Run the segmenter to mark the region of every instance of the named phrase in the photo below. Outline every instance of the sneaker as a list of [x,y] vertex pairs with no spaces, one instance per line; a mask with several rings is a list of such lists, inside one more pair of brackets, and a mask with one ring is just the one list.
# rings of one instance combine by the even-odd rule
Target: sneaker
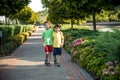
[[56,65],[57,64],[57,60],[54,60],[54,64]]
[[47,65],[48,60],[45,60],[45,65]]
[[49,62],[47,62],[47,66],[51,66],[51,63]]
[[57,67],[60,67],[60,63],[57,63]]

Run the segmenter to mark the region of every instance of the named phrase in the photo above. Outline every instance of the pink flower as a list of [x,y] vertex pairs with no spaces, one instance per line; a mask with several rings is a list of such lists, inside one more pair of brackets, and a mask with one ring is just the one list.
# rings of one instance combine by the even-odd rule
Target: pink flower
[[82,41],[82,39],[80,38],[75,40],[72,42],[73,47],[74,46],[75,46],[79,45]]

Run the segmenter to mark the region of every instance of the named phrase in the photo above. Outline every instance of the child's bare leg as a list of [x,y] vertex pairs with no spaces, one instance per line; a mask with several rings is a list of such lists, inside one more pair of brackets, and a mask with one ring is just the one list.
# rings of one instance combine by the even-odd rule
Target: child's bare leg
[[54,56],[54,63],[56,66],[57,63],[57,59],[55,54]]
[[57,55],[57,63],[60,63],[60,60],[61,56],[59,55]]
[[45,63],[46,65],[48,61],[48,55],[49,57],[48,52],[46,52]]
[[48,53],[48,62],[50,62],[51,58],[51,53],[52,52]]
[[59,68],[60,64],[60,60],[61,56],[59,55],[57,55],[57,65]]

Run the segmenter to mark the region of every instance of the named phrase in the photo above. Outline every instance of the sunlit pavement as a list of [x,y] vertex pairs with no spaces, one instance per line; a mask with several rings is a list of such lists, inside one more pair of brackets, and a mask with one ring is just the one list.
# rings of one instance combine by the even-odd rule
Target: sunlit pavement
[[61,60],[61,65],[62,66],[58,67],[53,64],[53,57],[51,54],[51,61],[52,65],[50,66],[49,67],[44,65],[44,61],[45,57],[44,48],[42,47],[41,36],[41,32],[45,29],[43,28],[38,28],[36,32],[32,34],[32,36],[27,39],[18,49],[16,49],[12,55],[5,57],[1,57],[0,60],[0,80],[93,80],[89,74],[83,69],[79,67],[75,63],[71,61],[69,54],[64,50],[63,49],[63,54]]

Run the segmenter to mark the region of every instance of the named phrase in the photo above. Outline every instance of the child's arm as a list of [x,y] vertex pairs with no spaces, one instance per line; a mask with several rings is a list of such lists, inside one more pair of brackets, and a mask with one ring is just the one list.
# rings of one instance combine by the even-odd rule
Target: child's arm
[[62,31],[61,33],[61,47],[63,47],[64,43],[64,37]]
[[42,33],[42,41],[43,47],[45,47],[44,40],[44,33]]

